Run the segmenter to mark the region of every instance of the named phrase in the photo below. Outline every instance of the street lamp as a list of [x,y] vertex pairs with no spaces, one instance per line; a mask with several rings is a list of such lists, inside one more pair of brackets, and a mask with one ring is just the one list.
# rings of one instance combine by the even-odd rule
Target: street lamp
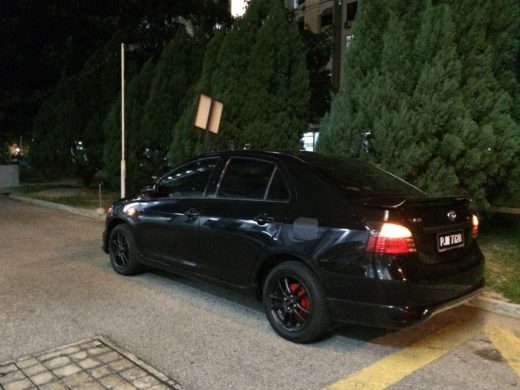
[[121,189],[121,198],[124,198],[126,195],[126,172],[125,149],[125,76],[124,78],[125,70],[125,47],[124,43],[121,43],[121,166],[120,164],[121,172],[121,181],[120,185]]

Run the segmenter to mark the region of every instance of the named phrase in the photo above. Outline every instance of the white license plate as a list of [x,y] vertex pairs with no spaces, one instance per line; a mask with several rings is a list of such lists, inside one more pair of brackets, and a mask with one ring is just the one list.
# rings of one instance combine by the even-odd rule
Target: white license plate
[[443,233],[437,235],[437,248],[439,252],[443,252],[452,249],[464,247],[464,235],[463,231],[457,231],[459,232]]

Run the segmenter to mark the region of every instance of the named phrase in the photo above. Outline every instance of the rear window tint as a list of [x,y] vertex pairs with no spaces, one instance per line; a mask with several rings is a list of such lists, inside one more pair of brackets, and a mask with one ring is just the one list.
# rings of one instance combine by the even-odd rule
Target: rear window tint
[[218,193],[218,197],[254,199],[264,199],[268,185],[275,167],[273,164],[266,162],[250,159],[232,158],[225,172],[223,180]]
[[326,156],[319,156],[305,161],[321,175],[338,186],[351,197],[394,196],[394,195],[403,196],[424,197],[426,194],[412,185],[397,177],[377,167],[371,163],[353,159],[343,159]]
[[268,200],[281,201],[285,201],[289,200],[290,196],[289,190],[287,185],[283,177],[278,169],[277,169],[272,179],[267,198]]

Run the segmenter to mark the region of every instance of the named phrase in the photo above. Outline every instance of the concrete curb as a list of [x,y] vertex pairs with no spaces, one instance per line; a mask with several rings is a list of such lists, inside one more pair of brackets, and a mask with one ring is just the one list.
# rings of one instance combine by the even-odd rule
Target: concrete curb
[[496,213],[511,214],[520,215],[520,208],[502,207],[493,207],[492,206],[491,211]]
[[93,218],[99,220],[104,220],[106,215],[107,214],[100,214],[94,210],[77,208],[76,207],[68,206],[48,201],[41,200],[28,197],[20,195],[9,193],[5,193],[3,194],[12,199],[33,204],[45,207],[68,212],[86,217]]
[[484,293],[480,296],[474,299],[467,303],[467,305],[495,313],[500,315],[507,316],[520,319],[520,305],[512,303],[502,300],[491,298]]
[[[500,299],[491,298],[486,291],[483,294],[467,303],[467,305],[495,313],[496,314],[512,317],[520,319],[520,304],[516,304]],[[100,220],[104,220],[106,215],[97,213],[95,210],[82,209],[41,200],[14,194],[4,194],[13,199],[38,205],[44,207],[60,210],[83,216]]]

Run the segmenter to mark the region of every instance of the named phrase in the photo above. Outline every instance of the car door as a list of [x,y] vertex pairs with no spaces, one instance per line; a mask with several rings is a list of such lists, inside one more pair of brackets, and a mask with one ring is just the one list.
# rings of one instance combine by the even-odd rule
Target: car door
[[205,272],[213,277],[226,282],[242,286],[246,285],[251,271],[259,258],[280,239],[283,227],[287,220],[290,196],[290,191],[283,173],[274,162],[242,157],[231,157],[225,167],[214,197],[208,197],[204,211],[200,218],[199,232],[201,249],[201,260],[204,264]]
[[158,195],[145,203],[140,213],[136,236],[139,247],[148,258],[173,266],[197,270],[200,264],[199,240],[198,235],[199,216],[204,206],[204,195],[208,184],[213,174],[219,158],[204,158],[184,165],[171,171],[158,181]]

